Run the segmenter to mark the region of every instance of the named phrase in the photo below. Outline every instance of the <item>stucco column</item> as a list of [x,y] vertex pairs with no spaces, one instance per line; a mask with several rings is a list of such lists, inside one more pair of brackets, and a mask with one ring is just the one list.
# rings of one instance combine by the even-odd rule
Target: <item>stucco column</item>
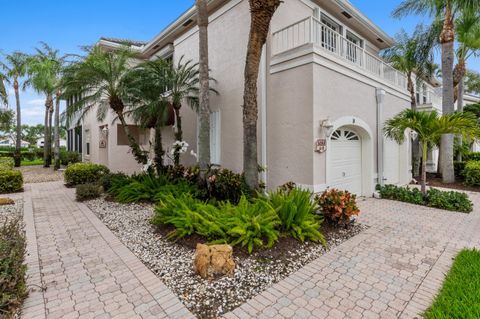
[[384,89],[380,88],[376,89],[377,113],[377,172],[377,183],[382,186],[384,185],[384,163],[383,159],[384,151],[383,125],[383,107],[386,93]]

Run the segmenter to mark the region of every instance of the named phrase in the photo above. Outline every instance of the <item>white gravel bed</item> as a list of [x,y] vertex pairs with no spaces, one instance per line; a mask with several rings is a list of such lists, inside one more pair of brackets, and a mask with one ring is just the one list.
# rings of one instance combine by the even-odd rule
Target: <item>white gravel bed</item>
[[[90,208],[116,236],[164,282],[181,300],[190,311],[200,318],[213,318],[232,310],[267,288],[300,268],[326,252],[325,248],[321,244],[309,243],[296,245],[295,249],[290,250],[286,249],[285,256],[280,260],[273,256],[269,258],[268,253],[255,253],[250,256],[235,256],[236,267],[234,278],[224,277],[215,281],[205,280],[195,274],[192,265],[194,249],[170,241],[163,237],[149,222],[154,210],[152,205],[126,205],[97,199],[85,202]],[[347,230],[339,230],[326,237],[330,248],[342,242],[365,229],[364,225],[357,225]]]
[[[19,199],[15,199],[15,204],[9,205],[0,205],[0,225],[4,225],[3,224],[7,219],[10,220],[23,216],[23,201]],[[0,197],[5,197],[3,196],[0,195]]]

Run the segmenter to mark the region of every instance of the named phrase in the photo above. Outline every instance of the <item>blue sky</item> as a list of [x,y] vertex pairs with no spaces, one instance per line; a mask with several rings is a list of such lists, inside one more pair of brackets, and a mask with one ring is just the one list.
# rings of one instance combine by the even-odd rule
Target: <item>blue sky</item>
[[[80,45],[94,44],[100,36],[127,38],[147,41],[151,39],[176,18],[193,4],[193,0],[160,1],[156,0],[55,0],[24,0],[22,1],[2,1],[2,17],[0,21],[0,50],[7,53],[17,49],[31,54],[39,41],[44,41],[66,53],[78,53]],[[391,18],[390,13],[400,2],[400,0],[351,0],[362,12],[389,34],[394,35],[401,27],[411,32],[417,23],[423,21],[428,22],[428,18],[422,17],[409,17],[399,21]],[[22,108],[24,122],[28,124],[43,123],[44,99],[30,89],[22,94]],[[480,71],[480,60],[470,62],[469,67]]]

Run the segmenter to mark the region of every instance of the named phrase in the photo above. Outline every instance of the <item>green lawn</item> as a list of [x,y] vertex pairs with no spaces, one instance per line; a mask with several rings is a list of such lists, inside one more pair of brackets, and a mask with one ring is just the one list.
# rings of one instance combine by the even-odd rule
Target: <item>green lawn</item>
[[432,306],[427,311],[425,315],[425,319],[476,319],[480,318],[480,251],[476,250],[463,250],[456,257],[453,265],[446,278],[442,288],[439,294],[436,298]]
[[39,165],[43,165],[43,159],[35,159],[37,160],[30,161],[26,160],[22,160],[21,162],[21,166],[30,166]]

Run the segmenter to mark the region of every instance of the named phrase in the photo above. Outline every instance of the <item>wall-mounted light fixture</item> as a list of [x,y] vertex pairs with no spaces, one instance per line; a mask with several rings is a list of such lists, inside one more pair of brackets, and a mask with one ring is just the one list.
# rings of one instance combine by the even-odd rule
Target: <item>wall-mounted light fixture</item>
[[320,124],[321,128],[324,133],[326,138],[330,137],[333,131],[333,125],[328,118],[327,119],[321,120]]
[[108,125],[104,125],[101,130],[103,134],[108,135],[109,129],[108,130]]

